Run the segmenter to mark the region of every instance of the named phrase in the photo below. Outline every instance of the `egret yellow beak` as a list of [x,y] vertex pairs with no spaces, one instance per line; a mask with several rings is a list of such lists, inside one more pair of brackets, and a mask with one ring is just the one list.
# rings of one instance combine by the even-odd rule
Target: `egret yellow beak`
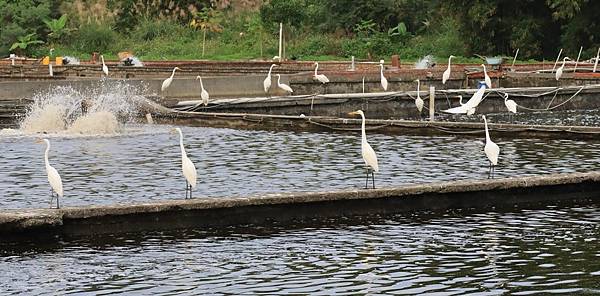
[[356,111],[348,113],[348,115],[358,115],[358,113],[359,112]]
[[43,140],[39,138],[35,140],[35,143],[38,144],[42,144],[43,142]]

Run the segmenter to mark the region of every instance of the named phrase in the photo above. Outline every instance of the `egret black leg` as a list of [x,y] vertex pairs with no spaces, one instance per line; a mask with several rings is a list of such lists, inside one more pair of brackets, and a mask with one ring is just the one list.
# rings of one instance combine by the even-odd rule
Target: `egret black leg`
[[488,172],[488,179],[489,179],[491,178],[492,168],[491,162],[489,163]]
[[57,209],[59,209],[60,208],[59,199],[58,193],[56,197],[56,201]]
[[188,197],[188,192],[189,188],[187,180],[186,179],[185,192],[185,199],[189,198]]
[[375,189],[374,171],[375,170],[371,171],[372,177],[373,190],[374,189]]
[[369,174],[369,170],[367,166],[366,171],[366,178],[365,185],[365,189],[368,189],[368,184]]
[[51,209],[52,207],[53,200],[54,198],[54,194],[52,189],[50,189],[51,197],[50,204],[49,202]]
[[189,191],[190,193],[189,192],[190,198],[191,200],[192,198],[192,186],[190,183],[189,187]]

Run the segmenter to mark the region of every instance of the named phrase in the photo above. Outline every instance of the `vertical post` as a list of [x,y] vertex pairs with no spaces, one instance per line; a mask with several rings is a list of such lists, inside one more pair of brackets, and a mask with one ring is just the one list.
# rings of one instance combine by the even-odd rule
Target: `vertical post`
[[363,75],[362,80],[362,93],[365,93],[365,78]]
[[355,58],[353,55],[351,61],[351,66],[350,71],[355,71],[356,67],[355,69]]
[[514,72],[514,65],[517,58],[519,51],[519,47],[516,51],[511,67],[513,70]]
[[10,54],[11,64],[13,66],[15,66],[15,62],[16,56],[15,54]]
[[552,74],[555,70],[557,64],[559,60],[562,53],[563,49],[561,48],[558,55],[553,67],[552,72]]
[[434,120],[435,108],[435,88],[434,86],[430,86],[429,91],[429,117],[431,122],[435,121]]
[[48,64],[49,68],[49,76],[53,77],[51,76],[53,76],[53,72],[52,63],[50,63]]
[[280,23],[279,38],[279,61],[283,60],[282,59],[283,51],[282,45],[283,47],[283,37],[282,33],[283,27],[282,23]]
[[204,58],[205,50],[205,46],[206,28],[204,28],[203,33],[203,37],[202,52],[202,58]]
[[593,70],[594,74],[596,71],[600,56],[600,47],[599,47],[596,58]]
[[579,53],[577,57],[576,63],[574,67],[573,73],[575,73],[577,69],[578,63],[583,49],[583,45],[582,47],[581,45]]

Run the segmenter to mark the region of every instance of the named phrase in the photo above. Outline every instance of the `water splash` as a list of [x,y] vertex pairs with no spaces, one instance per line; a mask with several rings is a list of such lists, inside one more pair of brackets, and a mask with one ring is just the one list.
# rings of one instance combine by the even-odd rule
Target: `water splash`
[[415,63],[415,69],[427,69],[433,67],[435,64],[435,58],[431,55],[427,55],[420,60]]
[[144,99],[141,95],[145,90],[120,81],[108,80],[101,80],[90,88],[82,89],[71,86],[60,86],[35,95],[28,111],[20,123],[20,129],[26,133],[59,133],[93,135],[102,134],[115,134],[121,132],[122,124],[131,121],[137,113],[137,104]]

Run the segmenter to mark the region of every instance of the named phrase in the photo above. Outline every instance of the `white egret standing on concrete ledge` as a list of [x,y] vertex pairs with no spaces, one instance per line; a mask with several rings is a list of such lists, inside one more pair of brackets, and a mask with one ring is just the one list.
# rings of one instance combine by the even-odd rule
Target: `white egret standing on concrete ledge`
[[264,79],[263,84],[264,89],[265,93],[268,93],[269,89],[270,88],[272,83],[271,80],[271,75],[273,67],[277,65],[276,64],[272,64],[269,69],[269,71],[267,77]]
[[509,114],[511,116],[513,115],[511,113],[516,114],[517,112],[517,105],[515,101],[513,100],[508,100],[509,95],[507,94],[508,93],[504,94],[504,101],[505,105],[510,113]]
[[201,76],[197,76],[196,79],[196,80],[200,80],[201,91],[201,95],[202,103],[205,105],[203,106],[207,106],[209,101],[209,93],[205,90],[203,86],[203,82]]
[[103,55],[99,56],[101,57],[102,65],[102,70],[107,77],[108,75],[108,68],[105,63]]
[[62,181],[60,176],[57,170],[49,164],[48,156],[50,148],[50,144],[49,140],[45,139],[40,139],[35,142],[38,143],[46,143],[46,148],[44,156],[46,170],[49,183],[51,187],[51,198],[50,202],[51,206],[54,198],[54,193],[56,193],[56,209],[60,208],[59,197],[63,197],[63,190]]
[[420,113],[421,113],[424,105],[424,101],[423,100],[420,96],[420,80],[418,79],[414,81],[418,82],[417,83],[417,97],[415,100],[415,104],[419,112]]
[[184,176],[186,180],[186,194],[185,198],[188,199],[188,190],[189,192],[189,198],[192,199],[192,189],[196,187],[197,173],[196,169],[193,163],[187,156],[183,143],[183,137],[182,132],[180,128],[176,128],[172,131],[178,133],[180,138],[180,145],[182,161],[182,171]]
[[293,93],[293,91],[291,87],[285,84],[283,84],[280,82],[281,76],[280,74],[277,74],[278,78],[277,83],[279,88],[280,88],[287,92],[292,93]]
[[319,66],[318,62],[316,62],[314,63],[315,67],[314,78],[316,79],[323,84],[328,83],[329,81],[329,79],[323,74],[318,74],[317,71]]
[[361,141],[361,150],[362,156],[366,166],[367,176],[365,186],[367,190],[368,186],[369,172],[372,176],[373,189],[375,188],[374,173],[379,171],[377,157],[375,152],[372,147],[368,143],[366,138],[365,123],[365,118],[364,114],[362,110],[352,112],[348,115],[360,115],[362,119],[362,123],[361,130],[362,134]]
[[492,83],[490,78],[488,74],[487,73],[486,69],[485,64],[481,64],[481,65],[483,68],[484,77],[485,83],[487,87],[488,88],[492,88]]
[[380,63],[381,70],[380,71],[380,78],[382,87],[386,92],[388,87],[388,82],[386,78],[383,73],[384,67],[383,63]]
[[493,178],[494,169],[498,162],[498,158],[499,156],[500,150],[497,144],[492,141],[489,134],[487,121],[485,115],[482,116],[482,117],[484,121],[485,128],[486,140],[484,148],[484,151],[488,159],[490,164],[489,167],[489,171],[488,173],[491,178]]
[[175,66],[170,77],[164,80],[162,84],[161,91],[163,91],[164,92],[171,84],[173,80],[174,76],[176,70],[180,70],[180,68],[176,67]]
[[445,84],[448,79],[450,78],[451,72],[451,59],[455,57],[452,55],[450,55],[448,59],[448,67],[443,73],[442,79],[442,83]]
[[563,74],[564,68],[566,61],[570,59],[569,57],[564,57],[563,60],[562,64],[556,71],[555,75],[555,79],[558,81],[561,77]]

